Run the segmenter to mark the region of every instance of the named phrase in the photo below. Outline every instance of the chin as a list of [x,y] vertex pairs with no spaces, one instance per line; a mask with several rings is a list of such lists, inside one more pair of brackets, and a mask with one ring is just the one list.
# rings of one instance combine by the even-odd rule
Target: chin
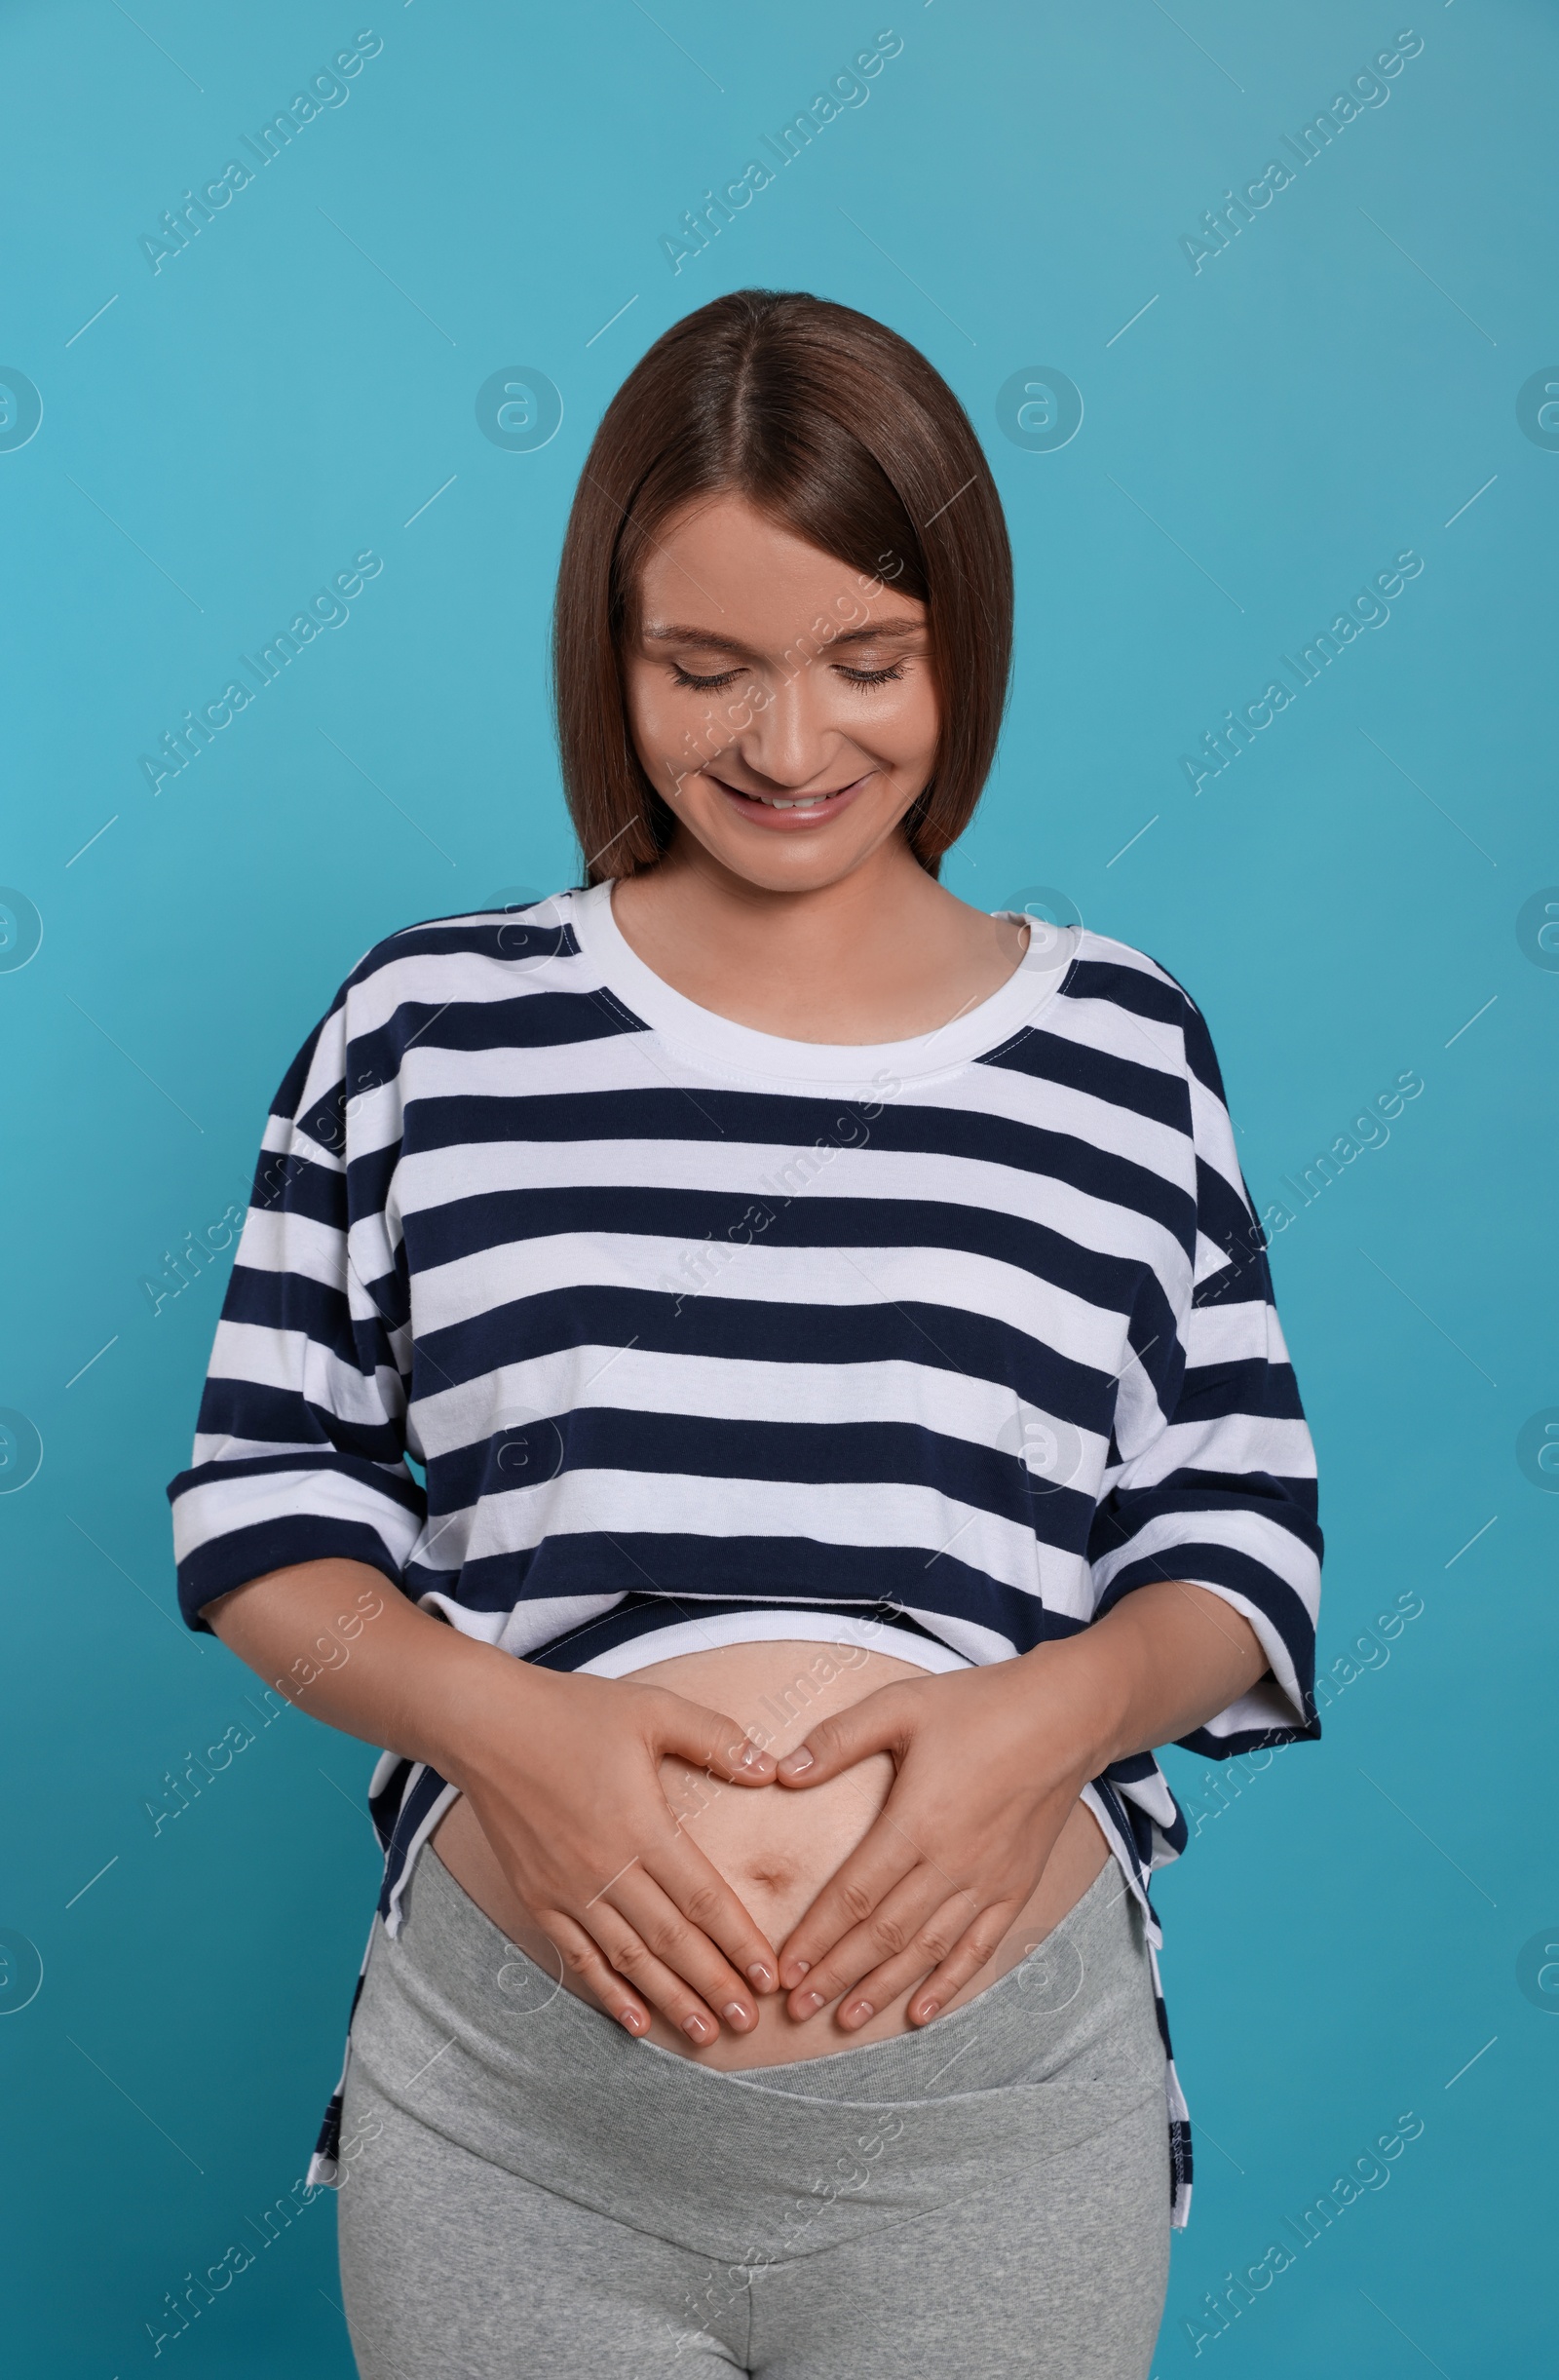
[[732,874],[762,890],[788,893],[825,889],[854,875],[869,853],[870,845],[828,849],[795,847],[787,842],[771,852],[716,845],[712,838],[706,847]]
[[697,802],[679,806],[683,831],[735,876],[770,891],[818,890],[849,877],[874,853],[909,806],[907,799],[888,815],[867,797],[839,818],[797,832],[743,826],[725,812],[723,795],[713,790]]

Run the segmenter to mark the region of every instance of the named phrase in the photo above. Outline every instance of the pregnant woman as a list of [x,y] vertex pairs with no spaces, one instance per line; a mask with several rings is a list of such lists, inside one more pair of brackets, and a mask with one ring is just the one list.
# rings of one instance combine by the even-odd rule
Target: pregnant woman
[[806,295],[739,291],[676,324],[627,377],[590,447],[562,552],[554,642],[560,748],[585,889],[401,930],[362,959],[295,1060],[275,1102],[175,1517],[184,1611],[310,1712],[386,1749],[370,1789],[387,1873],[314,2177],[337,2183],[346,2313],[364,2380],[627,2380],[747,2371],[770,2380],[874,2380],[930,2372],[1144,2380],[1190,2184],[1189,2124],[1168,2055],[1147,1879],[1187,1838],[1151,1748],[1175,1740],[1209,1757],[1316,1735],[1311,1687],[1319,1555],[1312,1459],[1202,1016],[1153,959],[1079,927],[971,909],[937,881],[991,768],[1009,671],[1012,568],[997,490],[967,415],[924,357],[874,321]]

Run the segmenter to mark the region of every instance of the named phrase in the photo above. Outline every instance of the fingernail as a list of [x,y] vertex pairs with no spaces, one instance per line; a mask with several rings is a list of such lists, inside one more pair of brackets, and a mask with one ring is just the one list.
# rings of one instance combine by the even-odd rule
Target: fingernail
[[939,2011],[940,2005],[936,2000],[932,2000],[921,2005],[916,2013],[918,2021],[930,2021]]
[[780,1765],[789,1775],[796,1775],[804,1772],[815,1764],[814,1757],[810,1750],[803,1746],[785,1756]]
[[740,1756],[739,1766],[750,1768],[760,1765],[765,1756],[762,1750],[749,1740],[744,1745]]
[[812,1992],[805,1995],[797,2005],[797,2015],[804,2018],[817,2013],[824,2004],[821,1993]]
[[796,1959],[791,1963],[792,1971],[795,1980],[800,1981],[811,1970],[811,1962],[804,1959]]
[[746,2029],[753,2020],[751,2013],[740,2002],[734,2001],[725,2005],[721,2012],[726,2021],[738,2030]]
[[710,2028],[706,2019],[696,2014],[691,2014],[683,2021],[682,2029],[696,2042],[702,2043],[710,2037]]
[[746,1970],[749,1980],[753,1982],[755,1989],[761,1993],[772,1989],[773,1977],[770,1970],[760,1963],[755,1963]]
[[639,2030],[640,2020],[636,2013],[631,2011],[623,2011],[620,2015],[620,2021],[630,2033],[636,2036]]
[[845,2014],[844,2021],[852,2026],[863,2022],[874,2015],[874,2005],[864,1999],[854,2004]]

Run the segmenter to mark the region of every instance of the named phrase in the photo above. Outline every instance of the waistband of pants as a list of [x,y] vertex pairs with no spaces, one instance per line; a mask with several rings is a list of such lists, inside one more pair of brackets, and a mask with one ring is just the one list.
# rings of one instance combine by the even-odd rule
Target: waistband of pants
[[376,1927],[352,2034],[351,2063],[373,2093],[487,2162],[661,2238],[732,2260],[826,2248],[870,2229],[1003,2184],[1004,2171],[1031,2178],[1036,2162],[1064,2159],[1149,2102],[1162,2105],[1164,2066],[1140,1909],[1112,1862],[1053,1932],[994,1984],[923,2029],[776,2067],[723,2072],[638,2039],[562,1987],[504,1937],[430,1850],[423,1853],[397,1937]]

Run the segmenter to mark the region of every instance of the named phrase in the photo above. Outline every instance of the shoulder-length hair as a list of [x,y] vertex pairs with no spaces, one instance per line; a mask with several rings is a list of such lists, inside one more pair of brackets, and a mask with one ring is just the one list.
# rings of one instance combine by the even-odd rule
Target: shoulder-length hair
[[638,760],[628,723],[622,654],[635,620],[639,570],[658,529],[687,501],[722,492],[740,493],[808,544],[925,603],[942,723],[932,776],[903,822],[912,852],[932,875],[971,816],[995,753],[1009,677],[1013,598],[1010,550],[997,488],[971,423],[951,389],[917,348],[866,315],[807,293],[744,289],[720,297],[669,327],[634,367],[607,408],[584,468],[564,538],[553,621],[553,680],[563,784],[589,883],[652,867],[670,841],[676,821]]

